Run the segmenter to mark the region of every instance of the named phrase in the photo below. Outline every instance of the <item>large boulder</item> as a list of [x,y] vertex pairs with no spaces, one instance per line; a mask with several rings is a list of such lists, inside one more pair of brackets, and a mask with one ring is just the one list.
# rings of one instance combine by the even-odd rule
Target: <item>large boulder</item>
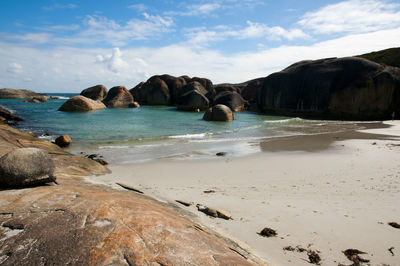
[[85,112],[103,109],[107,107],[100,101],[95,101],[89,98],[79,95],[71,98],[66,101],[59,109],[59,111],[70,112]]
[[195,111],[206,110],[209,106],[209,100],[200,92],[196,90],[192,90],[177,98],[176,103],[178,110],[187,111]]
[[147,91],[146,98],[146,103],[149,105],[170,105],[171,101],[171,99],[169,89],[167,83],[159,77],[155,76],[151,78],[143,85],[145,86]]
[[103,85],[98,85],[85,89],[79,94],[81,95],[96,101],[102,101],[106,98],[107,94],[107,88]]
[[206,112],[203,117],[203,120],[210,121],[229,121],[234,120],[234,116],[232,110],[228,107],[224,105],[220,104],[214,106],[209,108]]
[[108,107],[129,107],[134,101],[134,99],[131,93],[123,86],[116,86],[112,88],[111,88],[108,93],[106,98],[102,102]]
[[145,104],[146,102],[146,87],[144,87],[142,86],[146,83],[145,82],[141,82],[138,84],[133,88],[129,90],[129,91],[133,97],[135,101],[136,101],[140,104]]
[[65,134],[65,135],[60,136],[55,139],[55,144],[59,146],[60,147],[66,147],[70,145],[71,141],[71,140],[70,136]]
[[30,90],[21,89],[19,90],[8,88],[4,88],[0,89],[0,98],[18,99],[27,98],[31,98],[37,96],[44,96],[41,94],[37,93]]
[[55,181],[54,170],[55,172],[55,166],[51,157],[47,151],[35,148],[20,148],[12,151],[0,158],[0,183],[9,186],[25,186],[37,184],[41,184]]
[[222,104],[227,106],[233,110],[234,111],[241,111],[245,110],[247,103],[238,92],[234,91],[223,91],[220,93],[215,97],[214,104]]
[[11,111],[4,107],[0,105],[0,118],[4,118],[6,120],[23,121],[23,119],[13,114]]
[[261,112],[284,114],[316,116],[327,118],[364,120],[374,120],[389,119],[393,111],[400,114],[400,68],[384,66],[362,58],[350,57],[346,58],[334,58],[300,62],[292,65],[280,72],[274,73],[265,78],[262,86],[257,95],[257,104]]

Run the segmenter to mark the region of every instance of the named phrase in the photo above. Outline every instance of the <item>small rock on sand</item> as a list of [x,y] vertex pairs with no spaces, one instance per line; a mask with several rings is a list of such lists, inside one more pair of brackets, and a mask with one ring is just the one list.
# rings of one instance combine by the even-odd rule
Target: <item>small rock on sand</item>
[[266,237],[272,237],[277,236],[277,234],[276,230],[266,227],[262,230],[260,231],[262,232],[257,233],[260,235]]

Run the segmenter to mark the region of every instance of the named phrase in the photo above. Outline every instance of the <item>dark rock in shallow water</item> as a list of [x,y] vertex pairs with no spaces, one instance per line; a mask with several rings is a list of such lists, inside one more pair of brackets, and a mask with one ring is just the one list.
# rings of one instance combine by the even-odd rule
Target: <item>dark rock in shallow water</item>
[[54,172],[55,166],[48,152],[37,148],[20,148],[12,151],[0,158],[0,183],[9,186],[26,186],[36,184],[41,184],[55,181]]
[[45,96],[36,96],[30,99],[25,100],[24,102],[39,103],[43,102],[47,102],[49,97]]
[[167,83],[158,76],[153,76],[144,83],[140,83],[134,88],[130,90],[131,93],[139,104],[154,105],[169,105],[171,102],[171,98],[169,90]]
[[133,104],[134,100],[134,99],[131,93],[123,86],[116,86],[112,88],[108,92],[107,96],[103,101],[104,104],[108,107],[129,107],[129,105]]
[[210,121],[229,121],[234,120],[234,116],[231,109],[225,105],[219,104],[212,107],[207,110],[203,117],[203,120]]
[[317,116],[327,118],[367,120],[380,119],[389,119],[393,111],[400,114],[400,69],[381,65],[361,58],[350,57],[348,58],[334,58],[309,61],[302,61],[292,65],[280,72],[272,74],[265,78],[262,86],[257,95],[257,104],[262,112],[285,114]]
[[66,147],[70,145],[71,139],[69,135],[63,135],[58,137],[57,137],[55,141],[56,144],[60,147]]
[[192,90],[188,92],[187,92],[179,97],[177,98],[176,103],[178,110],[189,111],[195,111],[197,112],[202,110],[206,110],[209,106],[209,101],[206,96],[205,96],[200,92],[196,90]]
[[22,121],[23,121],[23,119],[13,114],[11,111],[4,107],[0,105],[0,117],[2,117],[7,120]]
[[107,95],[107,88],[103,85],[98,85],[85,89],[79,94],[81,95],[96,101],[101,101],[105,99]]
[[246,104],[247,106],[247,101],[244,100],[240,94],[235,91],[224,91],[220,93],[215,97],[214,104],[222,104],[228,106],[231,110],[236,111],[236,112],[245,110]]
[[81,95],[79,95],[71,98],[66,101],[59,109],[59,111],[68,112],[85,112],[103,109],[107,107],[100,101],[95,101],[89,98],[85,97]]

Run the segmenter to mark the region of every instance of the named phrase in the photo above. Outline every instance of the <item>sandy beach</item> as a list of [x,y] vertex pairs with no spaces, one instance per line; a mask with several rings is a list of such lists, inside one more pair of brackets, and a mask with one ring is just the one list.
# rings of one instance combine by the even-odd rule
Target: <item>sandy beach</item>
[[[90,177],[87,181],[104,183],[121,190],[116,182],[128,184],[161,201],[174,204],[193,214],[188,217],[235,241],[268,264],[275,265],[309,265],[307,252],[290,251],[283,248],[290,246],[294,248],[299,247],[316,251],[320,256],[322,265],[352,264],[342,252],[347,249],[356,249],[365,252],[361,257],[370,260],[371,265],[399,265],[400,247],[400,230],[389,226],[388,222],[400,222],[400,121],[386,121],[380,128],[358,131],[279,139],[260,144],[261,152],[251,156],[239,158],[227,156],[213,158],[209,160],[193,160],[189,161],[159,160],[155,162],[110,166],[112,174]],[[210,217],[197,210],[196,204],[201,204],[227,212],[232,216],[233,221]],[[268,238],[257,235],[265,226],[276,230],[277,236]],[[195,203],[188,208],[174,201],[180,200]]]

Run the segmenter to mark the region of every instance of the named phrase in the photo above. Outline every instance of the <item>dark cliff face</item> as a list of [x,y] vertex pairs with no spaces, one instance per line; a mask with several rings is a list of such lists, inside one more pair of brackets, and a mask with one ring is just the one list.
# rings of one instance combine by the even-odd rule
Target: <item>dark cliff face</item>
[[268,113],[273,113],[295,115],[313,116],[326,118],[367,120],[376,119],[389,119],[393,111],[400,114],[400,68],[386,67],[362,58],[348,57],[350,58],[334,58],[299,62],[292,65],[280,72],[274,73],[265,78],[257,93],[256,102],[260,111]]

